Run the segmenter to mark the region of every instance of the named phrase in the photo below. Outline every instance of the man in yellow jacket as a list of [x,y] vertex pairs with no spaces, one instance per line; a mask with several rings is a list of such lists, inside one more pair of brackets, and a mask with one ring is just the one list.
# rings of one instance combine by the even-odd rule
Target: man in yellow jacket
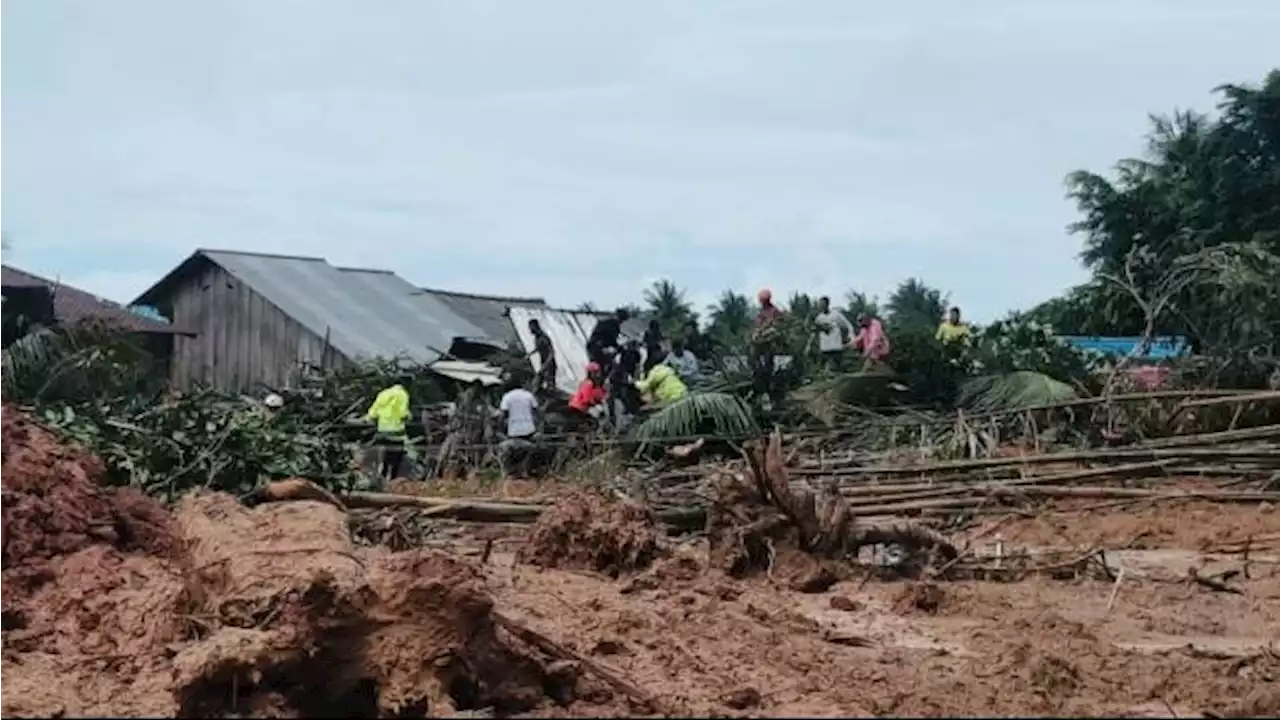
[[636,381],[635,385],[648,405],[665,405],[676,401],[686,396],[688,391],[686,386],[675,371],[668,365],[661,363],[651,368],[648,373],[642,380]]
[[379,392],[366,414],[366,420],[377,422],[377,431],[374,442],[382,447],[379,475],[385,482],[394,479],[406,452],[405,446],[406,440],[405,427],[410,415],[410,400],[408,392],[402,383],[397,383]]

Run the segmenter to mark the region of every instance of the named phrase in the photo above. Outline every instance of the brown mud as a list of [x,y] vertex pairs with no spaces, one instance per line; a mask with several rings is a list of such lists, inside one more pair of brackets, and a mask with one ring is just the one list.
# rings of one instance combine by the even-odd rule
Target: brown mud
[[[1280,566],[1274,547],[1256,549],[1247,567],[1241,554],[1200,558],[1202,546],[1280,531],[1266,507],[1238,505],[1213,518],[1194,502],[1163,503],[1156,514],[1128,507],[1006,520],[980,543],[1002,534],[1005,545],[1122,545],[1138,533],[1160,549],[1108,554],[1121,579],[1031,576],[1017,581],[882,581],[846,564],[836,578],[801,588],[780,554],[793,553],[797,574],[803,561],[797,528],[755,535],[773,544],[773,558],[737,577],[727,572],[706,538],[661,545],[644,511],[597,496],[572,497],[528,531],[517,551],[489,550],[488,528],[451,538],[454,553],[355,546],[340,509],[318,502],[269,503],[248,510],[222,494],[185,498],[172,516],[143,498],[97,487],[97,465],[4,411],[4,579],[19,578],[16,594],[5,587],[3,712],[18,715],[69,715],[290,717],[341,714],[358,717],[466,714],[587,717],[690,713],[699,716],[1095,716],[1128,717],[1275,716],[1280,698]],[[1189,581],[1181,571],[1151,572],[1173,548],[1203,564],[1202,573],[1233,571],[1228,593]],[[602,571],[592,543],[601,540],[613,548]],[[35,529],[10,536],[11,517]],[[650,562],[634,562],[648,546],[654,533]],[[537,567],[517,555],[555,559]],[[1197,527],[1199,521],[1226,523],[1220,530]],[[843,526],[828,517],[817,529]]]
[[615,578],[649,567],[659,555],[659,531],[653,514],[645,507],[631,503],[612,501],[595,491],[578,490],[564,497],[540,516],[517,553],[520,561],[546,568],[590,570]]
[[4,411],[4,565],[6,626],[3,639],[4,713],[17,715],[144,716],[417,716],[488,707],[507,714],[572,697],[573,673],[545,671],[543,659],[502,634],[493,614],[493,602],[474,563],[426,550],[394,554],[376,549],[358,552],[351,542],[344,515],[332,505],[311,501],[271,504],[248,510],[226,494],[187,497],[171,522],[163,509],[125,491],[103,489],[96,484],[101,468],[91,459],[59,445],[45,432],[8,410]]

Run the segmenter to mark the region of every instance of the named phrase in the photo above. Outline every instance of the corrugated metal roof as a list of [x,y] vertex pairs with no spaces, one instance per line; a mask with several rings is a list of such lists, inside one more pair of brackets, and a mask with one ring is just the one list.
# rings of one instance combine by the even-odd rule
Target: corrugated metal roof
[[447,351],[456,337],[479,339],[487,337],[483,331],[465,320],[443,303],[390,271],[336,268],[319,258],[294,257],[225,251],[204,250],[199,252],[268,300],[316,335],[328,338],[335,349],[350,358],[390,357],[403,356],[420,363],[431,362]]
[[134,332],[186,334],[184,330],[166,321],[142,315],[116,303],[80,289],[41,277],[10,266],[3,266],[0,275],[0,283],[5,287],[28,288],[43,287],[48,288],[53,298],[54,317],[61,323],[73,323],[86,318],[94,317],[106,319]]
[[441,301],[467,321],[483,330],[489,338],[517,347],[521,346],[521,341],[507,314],[508,308],[515,307],[548,308],[546,301],[541,298],[531,298],[492,296],[425,288],[425,292]]
[[[586,346],[587,338],[596,321],[595,315],[588,313],[578,313],[547,308],[525,307],[511,307],[510,320],[526,352],[533,353],[535,347],[532,335],[528,329],[528,320],[536,319],[552,341],[557,364],[556,387],[567,393],[573,393],[585,377],[585,367],[588,360]],[[530,359],[536,369],[540,369],[540,361],[535,352]],[[589,322],[590,326],[584,328],[582,322]]]
[[440,360],[431,364],[430,369],[439,374],[464,383],[478,381],[485,386],[494,386],[502,383],[502,373],[501,369],[488,363],[468,361]]

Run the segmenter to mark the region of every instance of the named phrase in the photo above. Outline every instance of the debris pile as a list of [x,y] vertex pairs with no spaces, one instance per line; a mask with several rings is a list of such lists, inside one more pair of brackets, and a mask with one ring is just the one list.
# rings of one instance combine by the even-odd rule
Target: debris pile
[[539,517],[518,554],[520,561],[547,568],[580,569],[599,572],[615,578],[624,574],[649,567],[659,555],[659,533],[654,515],[645,507],[633,503],[613,501],[596,492],[581,489],[568,495]]

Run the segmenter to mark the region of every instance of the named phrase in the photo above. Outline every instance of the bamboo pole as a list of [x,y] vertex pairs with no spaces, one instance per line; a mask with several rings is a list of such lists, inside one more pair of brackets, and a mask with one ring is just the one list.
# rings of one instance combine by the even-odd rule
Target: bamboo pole
[[[803,476],[826,475],[904,475],[937,473],[1053,463],[1086,462],[1147,458],[1210,459],[1228,459],[1274,461],[1280,465],[1280,449],[1266,448],[1251,449],[1231,448],[1179,448],[1143,447],[1039,454],[1011,457],[967,459],[911,466],[878,466],[844,467],[845,463],[831,468],[816,468],[803,466],[789,471],[792,475]],[[1263,426],[1279,428],[1276,433],[1280,436],[1280,426]],[[1197,437],[1188,435],[1183,438]]]

